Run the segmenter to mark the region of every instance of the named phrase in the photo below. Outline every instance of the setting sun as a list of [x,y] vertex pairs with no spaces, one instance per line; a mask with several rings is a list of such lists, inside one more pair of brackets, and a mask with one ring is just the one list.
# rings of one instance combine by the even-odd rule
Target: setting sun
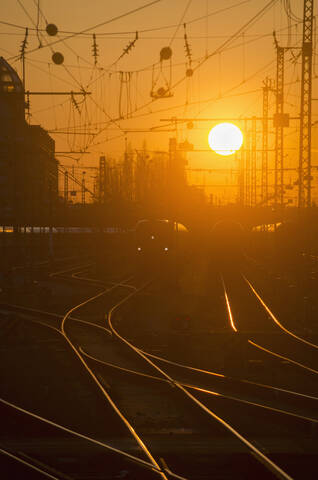
[[241,148],[243,141],[243,135],[240,129],[236,125],[229,123],[223,123],[217,125],[210,130],[208,138],[209,144],[211,149],[217,153],[221,155],[230,155],[234,153]]

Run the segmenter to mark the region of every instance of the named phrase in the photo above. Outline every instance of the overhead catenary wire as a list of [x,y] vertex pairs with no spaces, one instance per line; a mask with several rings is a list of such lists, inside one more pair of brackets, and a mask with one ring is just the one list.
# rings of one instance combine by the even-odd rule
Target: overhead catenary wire
[[[152,104],[152,102],[150,103],[148,102],[143,105],[139,106],[137,110],[136,106],[137,108],[137,104],[133,106],[133,109],[134,111],[132,115],[130,113],[130,117],[133,119],[134,118],[139,118],[138,111],[141,111],[141,109],[146,108],[150,105]],[[149,115],[156,114],[156,111],[152,111],[154,112],[148,112],[144,115]],[[200,63],[203,58],[202,56],[202,58],[198,60],[198,63]],[[234,6],[231,6],[227,8],[234,8]],[[241,3],[249,3],[247,2],[238,2]],[[222,96],[222,98],[226,98],[226,96]],[[206,16],[203,16],[203,18],[206,18]],[[116,121],[116,118],[113,119]],[[72,127],[70,124],[70,128]],[[250,40],[253,41],[254,39]],[[211,100],[212,101],[216,99]],[[178,108],[178,107],[179,106],[175,107]],[[124,127],[123,130],[125,130]],[[232,47],[235,48],[237,47]],[[112,116],[111,114],[110,117]],[[137,112],[137,116],[136,114]]]
[[[270,0],[263,8],[248,21],[241,27],[232,35],[220,46],[201,60],[194,68],[193,66],[193,71],[195,71],[199,68],[210,58],[214,56],[223,51],[224,48],[233,41],[240,35],[242,31],[244,31],[252,25],[270,9],[278,0]],[[154,98],[152,100],[141,106],[136,109],[133,113],[135,113],[140,110],[150,105],[158,99]],[[183,82],[188,77],[184,76],[173,84],[170,88],[174,88]]]
[[[161,2],[163,0],[153,0],[148,3],[124,13],[116,16],[112,18],[100,23],[93,26],[80,31],[81,32],[76,32],[70,35],[63,40],[59,39],[50,43],[45,46],[47,47],[52,47],[52,46],[75,37],[78,35],[94,30],[102,26],[109,24],[125,17],[133,14],[150,7],[156,4]],[[31,54],[38,49],[29,50],[28,54]],[[20,0],[16,0],[19,2],[20,4]],[[11,60],[13,59],[8,59]]]
[[[197,22],[202,20],[208,17],[216,15],[241,6],[244,4],[250,3],[253,0],[244,0],[230,6],[222,8],[212,12],[207,15],[201,16],[194,19],[187,21],[188,24]],[[178,24],[172,24],[170,25],[166,25],[154,28],[142,29],[139,30],[139,33],[148,33],[177,27]],[[97,38],[98,37],[116,35],[124,35],[122,34],[130,35],[135,33],[135,31],[131,30],[128,31],[110,32],[104,32],[96,33]],[[71,31],[60,30],[60,33],[71,34],[78,36],[85,36],[89,38],[91,34],[86,33]],[[0,23],[8,26],[17,28],[25,30],[25,26],[23,26],[4,21],[0,21]],[[39,31],[45,31],[45,29],[39,29]],[[30,28],[30,30],[35,30],[35,28]],[[94,27],[91,28],[94,29]]]
[[[194,69],[200,68],[211,56],[215,55],[221,51],[226,46],[240,35],[240,34],[244,29],[244,31],[252,25],[261,17],[275,4],[277,0],[270,0],[264,7],[247,22],[241,27],[229,38],[219,47],[215,51],[211,53],[200,62]],[[134,113],[152,104],[156,99],[152,99],[152,101],[148,102],[144,105],[135,109]],[[186,77],[184,77],[175,83],[172,87],[176,86],[183,82]],[[106,129],[104,127],[100,133]],[[274,62],[270,62],[270,64],[272,63]],[[135,118],[135,116],[132,117]]]
[[188,0],[187,4],[179,22],[177,25],[176,29],[169,43],[169,46],[170,48],[178,32],[180,27],[184,21],[185,16],[192,2],[192,0]]

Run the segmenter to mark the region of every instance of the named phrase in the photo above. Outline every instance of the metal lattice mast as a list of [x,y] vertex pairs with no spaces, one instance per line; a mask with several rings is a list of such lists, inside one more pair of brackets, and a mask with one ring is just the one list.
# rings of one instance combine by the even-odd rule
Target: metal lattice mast
[[245,137],[246,141],[245,142],[246,146],[245,151],[245,198],[246,206],[251,206],[251,133],[249,129],[248,131],[247,125],[247,121],[245,121],[245,133],[246,131]]
[[105,203],[106,182],[106,161],[105,156],[101,156],[99,160],[99,200],[101,204]]
[[68,194],[69,190],[68,185],[68,173],[69,172],[65,171],[64,176],[64,201],[67,206],[68,202]]
[[256,151],[256,117],[252,117],[251,139],[251,205],[254,206],[256,205],[257,186],[256,165],[257,152]]
[[284,48],[279,46],[275,36],[274,37],[277,54],[276,84],[276,112],[274,120],[275,132],[275,182],[274,186],[275,202],[283,206],[284,192],[284,119]]
[[244,176],[245,172],[245,153],[243,149],[239,150],[241,151],[236,152],[236,156],[238,164],[238,203],[242,206],[244,206],[245,202],[244,194],[245,188],[245,180]]
[[263,107],[262,140],[262,152],[261,175],[261,201],[263,205],[267,205],[268,193],[268,126],[269,104],[269,91],[273,89],[273,83],[270,78],[266,78],[264,82],[263,91]]
[[86,197],[85,193],[86,195],[85,179],[84,175],[83,174],[82,183],[81,181],[82,186],[81,190],[82,198],[82,204],[85,205],[86,201]]
[[311,182],[312,178],[311,173],[311,114],[312,92],[312,46],[313,16],[314,0],[304,0],[303,31],[302,58],[301,102],[300,117],[300,139],[299,146],[300,150],[299,154],[298,207],[311,207]]

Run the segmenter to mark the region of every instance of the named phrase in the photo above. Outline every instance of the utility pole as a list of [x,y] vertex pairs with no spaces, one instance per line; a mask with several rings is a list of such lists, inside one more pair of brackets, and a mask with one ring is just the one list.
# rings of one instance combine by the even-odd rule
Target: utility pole
[[244,163],[245,161],[245,152],[242,148],[242,150],[236,152],[236,157],[238,164],[238,201],[239,205],[244,206],[245,202],[244,194],[245,186],[245,177],[244,179],[245,167]]
[[106,194],[105,196],[106,188],[106,160],[105,156],[101,156],[99,160],[99,200],[100,204],[104,204],[105,202]]
[[251,206],[255,206],[256,204],[257,190],[257,185],[256,164],[257,157],[256,146],[256,117],[254,117],[253,119],[252,117],[251,138]]
[[268,201],[268,138],[268,133],[269,99],[269,92],[274,90],[273,85],[273,81],[267,77],[263,83],[263,104],[262,141],[262,152],[261,175],[261,201],[263,205],[267,205]]
[[299,162],[298,197],[298,207],[311,207],[311,183],[312,179],[311,172],[311,114],[312,92],[312,41],[314,0],[304,0],[303,29],[302,60],[301,95],[300,123]]
[[82,182],[80,183],[82,183],[82,187],[81,191],[82,195],[82,205],[85,205],[85,196],[86,192],[85,183],[85,173],[87,172],[83,172]]
[[64,176],[64,200],[66,206],[68,203],[68,173],[69,172],[65,171]]
[[276,79],[276,113],[274,116],[274,126],[276,130],[275,139],[275,185],[274,189],[275,199],[275,203],[278,204],[283,205],[284,195],[284,126],[284,54],[285,50],[284,47],[279,46],[274,31],[274,38],[277,54]]
[[246,144],[245,151],[245,202],[246,206],[251,206],[251,167],[250,169],[251,164],[250,160],[251,158],[251,153],[250,149],[251,145],[251,133],[249,129],[248,131],[248,127],[247,120],[245,120],[245,146]]

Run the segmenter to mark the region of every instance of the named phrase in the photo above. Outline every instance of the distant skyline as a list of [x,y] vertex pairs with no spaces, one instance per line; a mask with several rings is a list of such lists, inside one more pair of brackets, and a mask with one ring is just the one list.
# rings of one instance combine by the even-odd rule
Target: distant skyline
[[[275,29],[279,45],[297,47],[301,46],[303,1],[228,0],[221,3],[210,0],[163,0],[116,20],[108,21],[151,3],[144,0],[110,2],[94,1],[89,4],[81,0],[56,1],[18,0],[2,2],[0,27],[1,41],[0,53],[21,74],[21,61],[17,58],[25,35],[25,27],[30,28],[26,53],[26,91],[79,91],[83,89],[92,92],[84,100],[79,96],[30,96],[31,123],[40,124],[50,131],[56,142],[56,151],[79,151],[86,148],[91,154],[72,156],[81,159],[79,165],[96,165],[102,153],[119,159],[125,148],[125,137],[134,149],[139,149],[145,139],[150,150],[167,150],[169,137],[175,132],[151,133],[145,130],[164,125],[159,119],[174,117],[242,117],[262,114],[262,83],[267,76],[275,79],[276,53],[272,33]],[[299,114],[300,77],[301,73],[299,49],[286,52],[285,102],[286,110],[294,116]],[[178,141],[188,140],[198,149],[208,149],[207,135],[213,124],[194,123],[192,131],[184,127],[178,129]],[[188,155],[189,165],[197,168],[236,167],[233,158],[225,160],[214,154],[193,154]],[[286,164],[293,164],[298,160],[296,135],[298,127],[294,122],[286,132]],[[49,37],[45,31],[46,22],[56,24],[60,33],[58,37]],[[161,48],[169,46],[172,50],[172,59],[159,62]],[[149,95],[151,91],[155,93],[162,87],[172,96],[155,100]],[[64,65],[55,65],[51,59],[53,50],[63,53]],[[313,97],[318,97],[316,76],[318,69],[314,68]],[[93,34],[96,34],[97,65],[93,56]],[[63,32],[79,32],[87,29],[87,33],[67,39],[72,34]],[[313,121],[317,115],[316,103],[313,101]],[[188,68],[195,70],[191,77],[185,77]],[[63,40],[49,48],[45,44]],[[238,31],[237,37],[225,44]],[[273,94],[270,101],[273,107],[275,99]],[[290,3],[292,15],[286,8]],[[187,46],[183,35],[187,34]],[[212,54],[221,47],[220,53]],[[129,117],[119,121],[120,116]],[[40,41],[44,48],[38,48]],[[123,53],[128,46],[128,54]],[[93,28],[102,23],[106,25]]]

